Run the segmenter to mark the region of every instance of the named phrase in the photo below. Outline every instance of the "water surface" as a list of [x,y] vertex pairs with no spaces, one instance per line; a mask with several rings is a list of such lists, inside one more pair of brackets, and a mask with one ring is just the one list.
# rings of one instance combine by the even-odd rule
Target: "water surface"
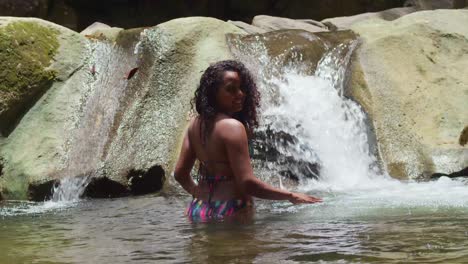
[[[468,189],[465,183],[445,178],[433,183],[392,183],[400,187],[385,192],[386,188],[349,191],[327,191],[321,186],[309,187],[310,193],[324,197],[323,204],[293,206],[286,202],[256,201],[257,211],[252,221],[246,222],[191,223],[183,214],[186,202],[191,198],[185,196],[179,197],[149,196],[96,200],[84,200],[73,203],[23,203],[13,202],[3,203],[0,212],[0,258],[3,263],[223,263],[399,263],[462,263],[468,261]],[[445,189],[445,195],[441,195],[436,188]]]

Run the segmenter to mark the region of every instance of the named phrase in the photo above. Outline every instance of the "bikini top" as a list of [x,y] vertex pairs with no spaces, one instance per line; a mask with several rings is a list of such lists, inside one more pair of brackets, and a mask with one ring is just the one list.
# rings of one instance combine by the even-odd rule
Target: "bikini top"
[[[229,162],[227,161],[208,161],[202,162],[204,161],[199,160],[199,164],[200,163],[197,175],[197,182],[199,183],[203,181],[204,181],[208,184],[209,188],[209,192],[208,203],[211,203],[211,201],[214,191],[215,186],[218,182],[227,181],[231,181],[234,179],[230,178],[229,178],[224,175],[213,175],[209,173],[206,164],[207,162],[212,163],[220,163],[229,164]],[[248,144],[249,154],[251,158],[253,154],[253,147],[252,142],[253,141],[249,140]],[[188,134],[191,145],[190,135],[190,132]]]
[[[213,175],[209,173],[206,164],[208,162],[204,162],[199,160],[200,163],[197,175],[197,181],[199,182],[204,181],[208,183],[209,189],[209,202],[211,202],[212,194],[213,196],[215,186],[218,182],[227,181],[232,181],[232,178],[229,178],[224,175]],[[251,158],[253,154],[253,147],[250,140],[248,146],[249,150],[249,154]],[[227,161],[207,161],[210,163],[214,163],[229,164],[229,162]]]
[[[214,193],[215,185],[220,182],[227,181],[232,181],[232,178],[229,178],[224,175],[220,175],[218,174],[214,175],[209,173],[206,166],[206,162],[199,161],[200,163],[197,175],[197,180],[199,183],[203,181],[204,181],[208,184],[209,190],[208,203],[211,203],[212,197]],[[210,162],[228,164],[228,162],[226,161],[212,161]]]

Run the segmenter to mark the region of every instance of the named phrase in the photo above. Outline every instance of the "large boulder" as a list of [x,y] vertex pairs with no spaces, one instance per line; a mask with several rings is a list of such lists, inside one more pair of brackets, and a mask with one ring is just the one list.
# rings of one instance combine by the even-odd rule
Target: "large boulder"
[[438,10],[417,12],[390,22],[379,19],[372,19],[353,25],[352,29],[362,37],[362,43],[357,51],[352,74],[350,94],[364,107],[373,120],[381,157],[386,168],[391,176],[402,179],[426,177],[437,171],[448,173],[460,170],[468,166],[468,149],[459,144],[462,132],[468,123],[468,76],[466,72],[468,63],[468,10]]
[[[141,194],[160,190],[166,178],[172,170],[178,154],[183,132],[188,120],[191,99],[203,72],[210,63],[231,58],[225,39],[227,33],[243,34],[242,30],[229,23],[210,18],[195,17],[174,20],[145,30],[141,29],[122,30],[114,37],[101,39],[92,37],[88,41],[84,36],[53,24],[35,19],[31,23],[44,24],[57,29],[59,44],[53,63],[50,68],[54,70],[55,82],[24,116],[8,137],[0,140],[0,194],[5,199],[25,199],[42,200],[49,197],[53,185],[60,181],[71,189],[88,184],[84,194],[94,197],[110,197],[131,194]],[[71,197],[63,189],[59,188],[59,197]]]
[[53,69],[49,68],[55,55],[56,55],[59,45],[58,35],[59,31],[53,28],[28,21],[15,21],[5,18],[0,20],[0,60],[2,63],[2,71],[0,74],[0,135],[7,136],[18,122],[21,117],[50,86],[54,78],[56,73]]
[[244,34],[242,30],[231,24],[213,18],[192,17],[176,19],[142,31],[138,52],[140,60],[138,65],[139,69],[134,81],[129,88],[130,92],[126,94],[118,127],[108,149],[104,162],[103,172],[106,177],[125,186],[129,186],[130,190],[135,193],[144,192],[145,185],[144,181],[150,183],[162,177],[168,178],[174,167],[180,148],[182,137],[189,118],[190,106],[190,101],[199,82],[200,77],[209,64],[218,61],[232,58],[226,43],[226,33]]
[[[38,19],[30,18],[19,18],[1,17],[0,22],[0,31],[8,33],[1,34],[2,44],[9,46],[6,50],[2,48],[0,52],[4,58],[0,82],[2,86],[2,107],[3,111],[0,115],[2,132],[5,138],[0,138],[0,154],[3,168],[0,179],[0,188],[3,198],[12,199],[27,199],[27,188],[32,183],[42,183],[47,180],[50,174],[63,166],[66,155],[66,139],[64,135],[69,128],[73,126],[76,119],[73,115],[80,100],[80,93],[84,86],[79,82],[87,50],[85,38],[77,33],[58,25]],[[7,83],[7,91],[3,89]],[[8,56],[3,56],[6,51]]]

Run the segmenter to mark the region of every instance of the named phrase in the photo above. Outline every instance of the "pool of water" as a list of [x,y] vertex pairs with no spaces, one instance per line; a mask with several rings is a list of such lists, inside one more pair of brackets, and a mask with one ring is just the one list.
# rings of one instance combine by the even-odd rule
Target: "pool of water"
[[434,263],[466,263],[468,259],[468,186],[464,181],[445,178],[435,182],[423,183],[401,183],[396,181],[351,191],[329,189],[324,184],[302,185],[302,190],[325,198],[322,204],[294,206],[286,202],[276,202],[256,200],[256,214],[252,220],[240,222],[192,223],[182,214],[190,197],[181,195],[145,196],[114,199],[84,200],[73,203],[46,203],[3,202],[0,206],[0,262],[7,263],[276,263]]

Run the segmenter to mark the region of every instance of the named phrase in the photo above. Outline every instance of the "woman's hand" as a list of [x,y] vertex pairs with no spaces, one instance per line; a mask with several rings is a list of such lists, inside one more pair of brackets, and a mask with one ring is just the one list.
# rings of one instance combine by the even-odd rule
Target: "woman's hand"
[[294,204],[309,203],[315,203],[322,202],[322,199],[320,198],[315,197],[300,193],[291,193],[289,200],[290,202]]

